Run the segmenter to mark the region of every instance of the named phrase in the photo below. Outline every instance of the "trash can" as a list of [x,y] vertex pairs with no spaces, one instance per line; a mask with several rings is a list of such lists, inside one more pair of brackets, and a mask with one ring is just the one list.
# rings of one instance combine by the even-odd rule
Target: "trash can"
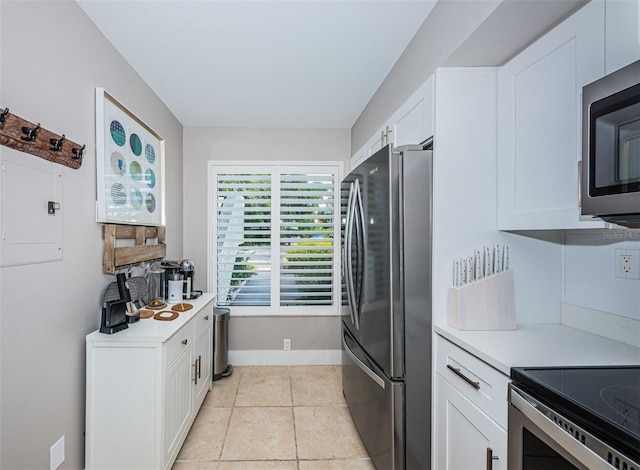
[[228,362],[228,329],[230,314],[229,308],[214,307],[214,314],[213,337],[213,380],[215,381],[232,374],[233,368]]

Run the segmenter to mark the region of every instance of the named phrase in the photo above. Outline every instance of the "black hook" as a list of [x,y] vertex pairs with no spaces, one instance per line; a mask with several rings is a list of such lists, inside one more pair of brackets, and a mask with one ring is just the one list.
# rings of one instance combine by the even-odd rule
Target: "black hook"
[[5,108],[4,113],[3,111],[0,115],[0,128],[2,128],[6,119],[6,116],[9,112],[9,108]]
[[60,139],[50,139],[50,142],[52,146],[50,149],[52,151],[60,151],[62,147],[62,145],[65,139],[64,133]]
[[22,127],[22,132],[26,134],[26,136],[24,136],[20,139],[27,141],[33,141],[36,139],[38,131],[40,128],[40,122],[39,124],[38,122],[37,127],[33,128],[26,127]]
[[72,148],[72,152],[74,156],[71,158],[76,159],[82,159],[83,157],[83,153],[85,149],[86,145],[83,145],[82,148],[78,149],[76,148]]

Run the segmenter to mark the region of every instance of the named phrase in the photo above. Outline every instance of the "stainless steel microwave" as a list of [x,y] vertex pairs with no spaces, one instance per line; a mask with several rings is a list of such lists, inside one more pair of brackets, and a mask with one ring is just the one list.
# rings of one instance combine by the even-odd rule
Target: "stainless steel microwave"
[[640,60],[633,63],[583,87],[582,167],[581,196],[581,209],[583,215],[591,215],[616,224],[631,227],[640,227]]

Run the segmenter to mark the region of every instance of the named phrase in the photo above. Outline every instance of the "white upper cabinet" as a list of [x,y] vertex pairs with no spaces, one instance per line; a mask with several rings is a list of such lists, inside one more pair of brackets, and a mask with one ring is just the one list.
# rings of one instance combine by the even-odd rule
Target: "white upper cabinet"
[[433,106],[434,78],[432,75],[387,121],[365,144],[361,149],[351,157],[351,167],[353,168],[386,145],[391,143],[396,147],[408,144],[419,144],[433,135]]
[[581,220],[579,204],[579,177],[578,162],[581,158],[581,94],[583,86],[603,76],[605,59],[604,23],[605,5],[601,0],[594,0],[541,38],[501,68],[498,79],[498,230],[590,228],[604,226],[604,222]]
[[615,71],[627,65],[640,59],[640,0],[608,0],[606,3],[605,22],[605,73],[607,74]]
[[411,98],[400,107],[394,114],[391,119],[391,125],[388,127],[392,134],[387,134],[387,138],[388,144],[392,142],[396,147],[409,144],[419,144],[429,137],[433,136],[434,121],[433,116],[434,76],[432,75],[414,94]]

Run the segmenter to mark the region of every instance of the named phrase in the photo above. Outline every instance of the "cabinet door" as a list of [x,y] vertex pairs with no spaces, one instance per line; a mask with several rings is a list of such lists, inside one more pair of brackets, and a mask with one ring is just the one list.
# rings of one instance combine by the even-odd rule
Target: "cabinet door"
[[433,136],[433,108],[434,78],[433,74],[394,114],[391,119],[392,124],[389,128],[390,133],[387,138],[389,142],[393,142],[396,147],[409,144],[418,144],[424,141],[429,137]]
[[530,46],[499,70],[498,86],[499,94],[498,140],[498,228],[503,230],[518,229],[554,229],[602,227],[602,222],[580,221],[578,162],[581,158],[581,92],[583,86],[603,76],[604,72],[604,2],[594,1],[584,7]]
[[606,47],[605,56],[605,73],[611,73],[627,65],[640,59],[640,0],[609,0],[605,2],[606,8],[605,43]]
[[212,366],[211,358],[212,354],[212,333],[210,323],[202,330],[195,340],[193,352],[193,360],[196,365],[197,380],[194,393],[194,401],[196,408],[199,407],[210,387],[211,382]]
[[[507,434],[505,430],[467,399],[454,387],[437,373],[436,375],[436,422],[435,427],[436,467],[440,470],[479,470],[484,469],[507,470]],[[493,458],[490,464],[487,458],[488,448],[492,451]]]
[[164,454],[165,462],[171,462],[182,444],[183,438],[188,430],[193,406],[193,388],[195,369],[189,349],[187,350],[166,370],[165,382],[164,425]]

